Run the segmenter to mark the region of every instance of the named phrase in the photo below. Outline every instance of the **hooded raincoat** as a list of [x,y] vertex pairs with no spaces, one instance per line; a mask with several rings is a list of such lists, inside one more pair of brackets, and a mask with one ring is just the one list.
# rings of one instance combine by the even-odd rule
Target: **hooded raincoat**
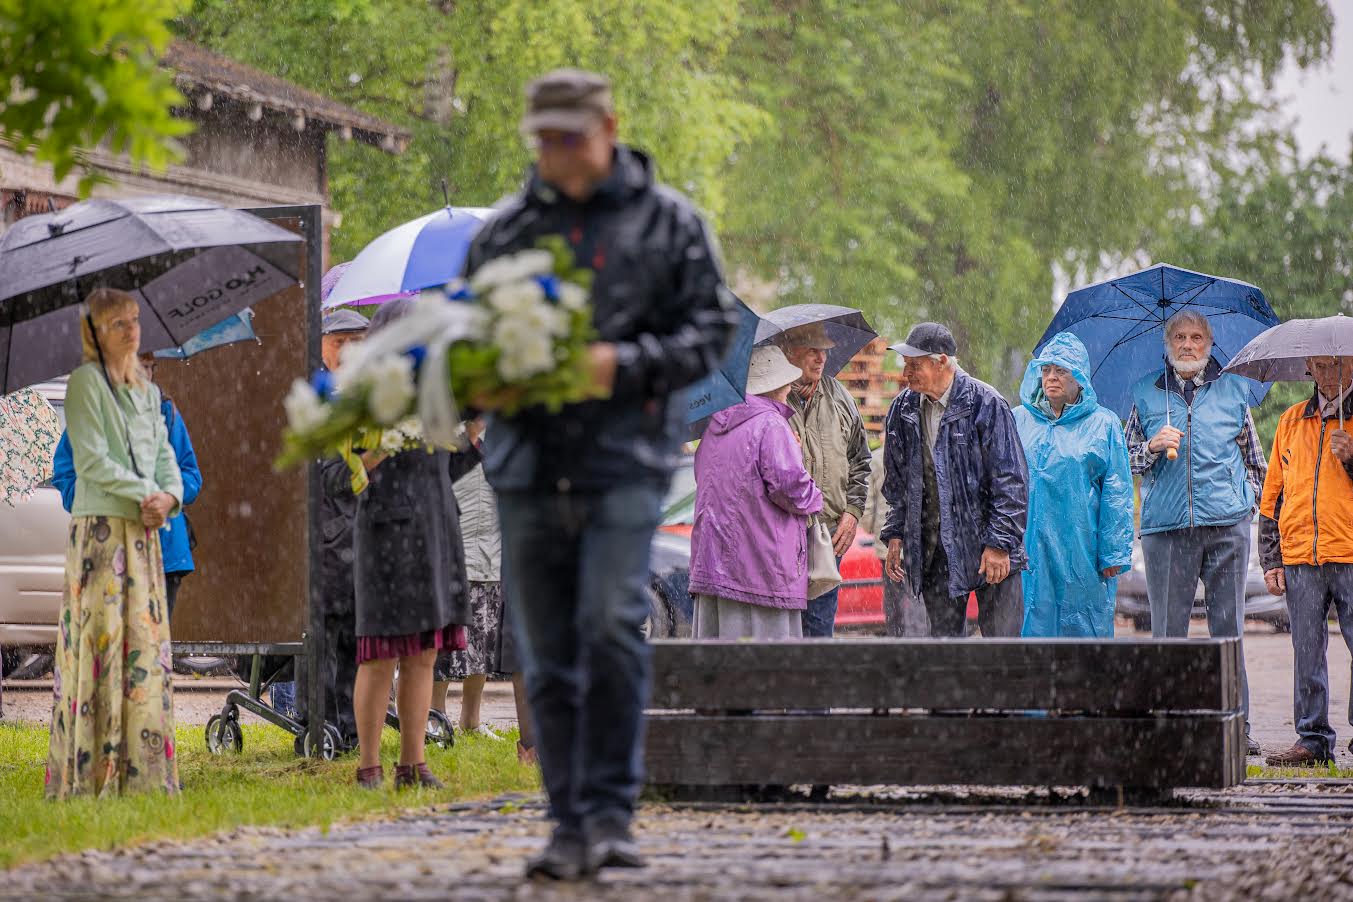
[[822,511],[823,496],[804,468],[802,455],[788,422],[794,411],[787,404],[750,394],[745,402],[715,413],[694,458],[697,484],[695,518],[691,540],[690,591],[746,603],[786,609],[805,609],[807,601],[807,516]]
[[[1130,566],[1133,535],[1133,488],[1123,427],[1113,413],[1099,405],[1090,377],[1089,355],[1081,341],[1069,332],[1057,334],[1027,366],[1020,393],[1023,404],[1014,413],[1029,470],[1029,513],[1025,544],[1029,566],[1023,582],[1025,617],[1022,634],[1026,637],[1113,638],[1116,580],[1101,577],[1103,569]],[[1054,364],[1070,371],[1082,389],[1078,400],[1055,418],[1041,388],[1041,366]]]

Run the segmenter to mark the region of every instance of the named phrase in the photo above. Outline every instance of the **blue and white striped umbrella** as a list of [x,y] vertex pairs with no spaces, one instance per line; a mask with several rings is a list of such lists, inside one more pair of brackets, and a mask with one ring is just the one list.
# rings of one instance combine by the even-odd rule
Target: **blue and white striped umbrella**
[[472,238],[493,211],[483,208],[455,208],[447,207],[399,226],[375,238],[352,260],[323,304],[324,309],[372,302],[373,298],[386,298],[443,285],[460,275]]

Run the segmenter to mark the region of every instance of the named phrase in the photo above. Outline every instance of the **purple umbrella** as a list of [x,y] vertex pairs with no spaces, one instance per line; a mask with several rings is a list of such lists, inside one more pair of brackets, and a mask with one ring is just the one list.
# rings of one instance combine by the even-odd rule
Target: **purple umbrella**
[[[347,261],[333,266],[323,275],[321,287],[321,297],[322,307],[328,307],[327,301],[347,269],[351,266],[353,261]],[[342,306],[357,306],[382,304],[391,300],[412,297],[417,292],[398,292],[394,293],[379,294],[368,297],[363,297],[343,302]]]

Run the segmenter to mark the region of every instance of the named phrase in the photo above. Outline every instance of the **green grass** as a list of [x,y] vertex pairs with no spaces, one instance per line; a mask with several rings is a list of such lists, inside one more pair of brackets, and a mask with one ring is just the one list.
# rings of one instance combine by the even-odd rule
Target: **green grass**
[[1327,778],[1353,779],[1353,768],[1341,768],[1331,761],[1327,766],[1321,767],[1297,768],[1289,768],[1251,765],[1247,767],[1247,777],[1256,778],[1318,778],[1322,779]]
[[250,824],[295,827],[316,825],[326,828],[335,822],[460,800],[540,789],[537,770],[517,763],[514,731],[504,742],[477,736],[457,736],[454,748],[445,751],[429,746],[426,757],[431,768],[448,786],[443,790],[392,791],[393,765],[398,756],[398,734],[385,730],[382,758],[386,766],[387,790],[374,793],[354,786],[355,754],[330,762],[303,760],[294,755],[291,737],[277,728],[245,724],[243,754],[212,756],[205,750],[202,726],[182,726],[176,731],[184,793],[175,798],[148,794],[98,801],[87,798],[50,802],[43,795],[43,773],[48,741],[47,728],[39,724],[0,724],[0,869],[77,850],[125,847],[158,838],[190,838]]

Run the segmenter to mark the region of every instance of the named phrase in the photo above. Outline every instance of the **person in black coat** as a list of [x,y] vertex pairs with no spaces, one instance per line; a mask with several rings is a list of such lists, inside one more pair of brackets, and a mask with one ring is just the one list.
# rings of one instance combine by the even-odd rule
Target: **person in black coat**
[[[472,448],[462,452],[411,450],[393,454],[372,450],[361,454],[371,484],[357,498],[353,538],[358,673],[354,691],[360,758],[356,782],[370,789],[383,785],[379,743],[396,665],[400,673],[396,705],[401,728],[401,751],[395,786],[442,786],[424,762],[424,731],[430,703],[435,659],[439,649],[465,648],[465,625],[470,622],[468,584],[457,507],[451,483],[479,463],[479,453]],[[387,302],[372,320],[372,332],[406,313],[416,301],[405,299]]]
[[491,260],[532,248],[542,239],[563,238],[578,265],[593,271],[590,299],[598,340],[588,350],[597,399],[552,410],[539,406],[492,418],[484,446],[484,471],[498,498],[503,548],[503,579],[520,646],[543,777],[556,827],[548,846],[526,866],[527,875],[570,880],[599,868],[643,865],[630,825],[642,778],[641,741],[651,655],[640,631],[648,612],[645,596],[651,541],[686,431],[687,398],[682,390],[720,365],[738,321],[708,228],[689,200],[657,181],[647,155],[619,143],[609,80],[594,73],[560,69],[530,83],[522,131],[535,144],[535,164],[522,191],[501,203],[473,240],[465,268],[470,276]]

